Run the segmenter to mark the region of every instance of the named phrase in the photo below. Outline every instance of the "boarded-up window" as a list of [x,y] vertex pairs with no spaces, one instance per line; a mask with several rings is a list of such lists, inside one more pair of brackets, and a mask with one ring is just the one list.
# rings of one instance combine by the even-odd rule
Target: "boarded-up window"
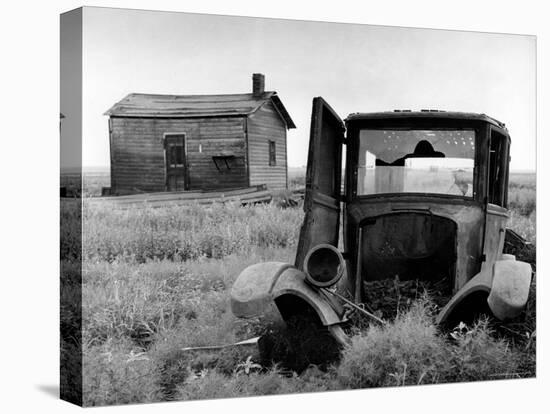
[[269,141],[269,165],[271,166],[275,166],[276,164],[276,145],[275,141]]

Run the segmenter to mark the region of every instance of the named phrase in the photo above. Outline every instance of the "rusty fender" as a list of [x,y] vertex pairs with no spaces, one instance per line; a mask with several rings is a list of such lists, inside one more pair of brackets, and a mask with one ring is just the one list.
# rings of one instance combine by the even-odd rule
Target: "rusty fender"
[[486,292],[488,305],[494,316],[501,320],[505,320],[513,318],[519,315],[527,303],[531,281],[532,273],[531,265],[525,262],[517,261],[513,255],[503,254],[500,259],[494,263],[493,267],[483,270],[466,283],[451,299],[438,315],[436,319],[437,324],[443,323],[451,314],[454,309],[465,299],[473,293],[480,292]]
[[530,264],[525,262],[515,260],[515,256],[512,256],[506,260],[501,260],[494,263],[494,274],[492,284],[492,288],[488,297],[487,301],[491,310],[496,317],[501,320],[511,319],[518,316],[524,308],[527,302],[531,283],[532,273],[532,269]]
[[289,264],[281,262],[266,262],[249,266],[239,275],[232,288],[230,299],[232,312],[236,317],[246,318],[259,317],[272,308],[277,298],[283,295],[294,295],[302,299],[314,309],[319,317],[322,324],[331,328],[345,321],[339,316],[344,312],[339,307],[319,290],[311,286],[305,282],[306,277],[305,273]]

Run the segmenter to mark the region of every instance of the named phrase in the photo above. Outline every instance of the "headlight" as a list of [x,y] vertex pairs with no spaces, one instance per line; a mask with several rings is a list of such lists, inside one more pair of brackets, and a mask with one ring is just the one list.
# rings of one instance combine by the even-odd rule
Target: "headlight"
[[308,282],[317,287],[328,287],[334,285],[343,276],[345,264],[342,254],[334,246],[326,244],[321,244],[312,248],[307,254],[304,261],[304,271]]

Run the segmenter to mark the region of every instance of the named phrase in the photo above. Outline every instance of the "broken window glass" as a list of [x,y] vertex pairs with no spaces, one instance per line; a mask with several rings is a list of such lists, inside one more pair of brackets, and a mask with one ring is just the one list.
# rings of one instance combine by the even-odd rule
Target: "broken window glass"
[[473,197],[473,187],[475,144],[475,130],[373,130],[360,130],[357,194],[362,195],[386,193],[431,193]]

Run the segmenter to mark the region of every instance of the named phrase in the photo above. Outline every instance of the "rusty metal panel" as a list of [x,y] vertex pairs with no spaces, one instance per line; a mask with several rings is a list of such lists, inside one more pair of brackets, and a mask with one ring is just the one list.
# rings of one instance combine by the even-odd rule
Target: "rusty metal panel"
[[[348,225],[348,237],[347,252],[357,252],[357,235],[360,228],[382,217],[402,212],[407,212],[411,214],[423,214],[448,219],[456,223],[456,258],[455,275],[453,283],[453,292],[458,291],[466,282],[480,271],[482,242],[483,238],[483,225],[485,213],[482,205],[474,200],[466,201],[448,197],[434,196],[402,195],[394,196],[389,195],[359,199],[347,205]],[[357,265],[357,254],[350,254],[350,266],[352,270],[347,276],[352,278]],[[352,279],[349,284],[354,292],[353,288],[355,284]]]
[[301,229],[295,264],[297,268],[302,269],[305,256],[310,249],[318,244],[325,243],[338,247],[340,216],[341,186],[341,156],[345,130],[344,125],[340,118],[328,104],[320,96],[313,100],[306,182],[306,188],[304,204],[305,218]]
[[485,237],[483,251],[485,257],[484,266],[491,266],[499,257],[503,251],[506,229],[506,224],[509,218],[507,210],[501,207],[495,205],[489,204],[487,208],[487,211],[485,223]]

